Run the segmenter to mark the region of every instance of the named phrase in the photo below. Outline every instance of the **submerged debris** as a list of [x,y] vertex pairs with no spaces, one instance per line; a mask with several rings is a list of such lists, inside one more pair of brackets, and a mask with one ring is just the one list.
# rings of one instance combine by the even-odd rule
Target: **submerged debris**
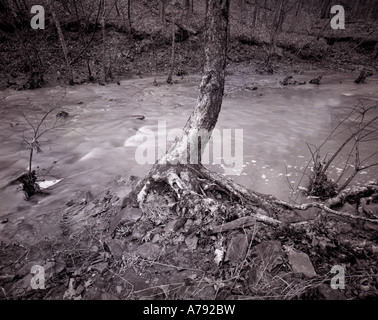
[[281,82],[280,80],[280,84],[285,86],[290,85],[305,85],[306,83],[306,81],[297,81],[293,79],[293,76],[289,76],[285,77]]

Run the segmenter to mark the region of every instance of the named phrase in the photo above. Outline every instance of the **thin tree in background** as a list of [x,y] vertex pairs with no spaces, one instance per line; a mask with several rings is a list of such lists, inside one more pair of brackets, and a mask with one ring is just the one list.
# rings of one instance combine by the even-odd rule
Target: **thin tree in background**
[[295,16],[298,16],[300,13],[302,9],[303,5],[303,0],[298,0],[298,4]]
[[330,16],[331,2],[333,1],[329,0],[323,0],[321,6],[320,17],[321,19],[325,19],[329,17]]
[[171,62],[170,71],[167,79],[167,83],[172,84],[173,84],[173,75],[174,69],[175,51],[175,25],[176,24],[172,23],[172,37],[171,54]]
[[160,3],[159,10],[160,16],[160,20],[163,26],[165,26],[165,7],[166,3],[164,2],[167,0],[160,0],[159,5]]
[[105,4],[106,6],[105,0],[102,0],[102,4],[103,8],[102,13],[101,23],[103,42],[102,40],[103,62],[102,68],[103,66],[102,75],[102,81],[101,79],[102,84],[105,84],[106,82],[106,33],[105,26],[106,28],[105,21],[105,12],[106,14],[105,8]]
[[132,29],[131,12],[131,0],[128,0],[127,11],[128,23],[129,29],[128,27],[129,32],[129,36],[131,39],[132,33]]
[[69,78],[69,83],[72,84],[74,83],[73,71],[68,57],[68,51],[64,36],[58,19],[55,12],[54,5],[54,0],[50,0],[49,4],[51,13],[56,27],[58,32],[60,44],[61,44],[67,69]]
[[259,14],[259,9],[258,0],[255,0],[254,3],[253,21],[253,27],[256,28],[258,20]]

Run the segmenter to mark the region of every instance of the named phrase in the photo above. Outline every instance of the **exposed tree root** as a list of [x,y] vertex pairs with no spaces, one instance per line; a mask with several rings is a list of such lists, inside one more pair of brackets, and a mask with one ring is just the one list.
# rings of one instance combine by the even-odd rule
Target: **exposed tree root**
[[[324,203],[317,202],[298,205],[279,200],[271,196],[263,195],[249,190],[227,178],[217,173],[210,171],[201,165],[156,165],[151,171],[146,178],[140,181],[124,202],[123,207],[132,206],[142,208],[149,203],[156,205],[167,194],[172,194],[164,206],[165,210],[160,210],[159,223],[163,223],[173,216],[195,219],[201,219],[200,229],[208,234],[214,234],[235,229],[251,226],[258,222],[275,227],[281,226],[284,222],[278,218],[283,217],[295,210],[307,210],[311,208],[320,208],[322,213],[327,213],[350,219],[378,223],[378,219],[372,219],[359,215],[354,215],[350,213],[337,211],[331,208],[341,204],[348,199],[357,199],[371,195],[378,191],[378,185],[367,185],[363,187],[357,187],[346,190]],[[112,224],[111,231],[115,230],[122,217],[122,211]],[[289,225],[294,228],[303,224],[294,222]]]
[[309,203],[298,205],[290,204],[283,201],[275,200],[274,202],[279,205],[282,205],[291,209],[298,210],[306,210],[313,207],[322,209],[323,210],[328,213],[330,213],[339,216],[352,219],[361,220],[374,223],[378,223],[378,219],[371,219],[360,216],[356,216],[348,213],[346,212],[341,212],[333,210],[326,206],[325,204],[321,203]]
[[361,72],[357,79],[354,82],[358,84],[363,83],[365,82],[366,78],[370,77],[374,74],[373,73],[372,71],[367,69],[368,68],[364,68]]
[[378,192],[378,184],[368,184],[364,186],[355,186],[351,188],[346,189],[342,191],[336,196],[326,201],[326,205],[331,208],[337,205],[343,204],[344,203],[348,200],[356,200],[360,198],[367,197],[373,194]]
[[265,216],[258,214],[254,214],[253,216],[249,216],[243,217],[221,225],[214,227],[210,232],[209,230],[209,234],[214,234],[227,231],[254,226],[257,222],[261,222],[275,227],[281,225],[281,221]]
[[30,172],[25,172],[21,174],[11,181],[9,184],[15,184],[17,183],[21,184],[25,195],[25,198],[28,199],[32,196],[36,194],[42,194],[42,192],[38,184],[36,183],[37,179],[35,171],[34,170],[29,173]]

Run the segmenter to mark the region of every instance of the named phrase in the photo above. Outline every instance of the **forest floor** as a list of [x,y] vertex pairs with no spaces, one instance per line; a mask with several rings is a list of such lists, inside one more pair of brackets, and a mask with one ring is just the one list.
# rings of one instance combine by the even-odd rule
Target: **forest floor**
[[[219,211],[178,214],[172,205],[172,193],[166,188],[161,188],[149,195],[142,209],[128,206],[122,209],[122,200],[116,195],[137,183],[136,176],[129,179],[119,178],[112,188],[95,198],[89,191],[84,198],[69,202],[64,210],[61,222],[61,234],[48,237],[34,244],[9,241],[0,243],[0,299],[102,299],[106,300],[129,299],[202,299],[219,300],[300,299],[376,299],[378,294],[377,260],[378,246],[378,225],[361,220],[357,217],[377,217],[378,197],[378,185],[371,185],[373,191],[365,193],[369,200],[364,202],[352,196],[346,198],[344,203],[332,209],[351,213],[356,219],[329,214],[320,214],[320,210],[312,208],[304,212],[294,211],[290,215],[279,217],[283,224],[277,227],[258,222],[225,231],[214,231],[220,226],[226,228],[227,222],[235,221],[246,210],[239,204],[229,200],[227,194],[215,193],[211,196],[225,206],[227,215]],[[33,265],[43,267],[45,283],[43,288],[36,289],[31,286]],[[344,288],[333,290],[330,283],[343,284],[338,280],[331,280],[345,271]],[[290,228],[288,223],[304,222],[301,228]]]
[[[116,195],[126,187],[134,186],[138,178],[132,179],[120,178],[113,187],[96,197],[88,193],[84,199],[76,199],[64,209],[60,235],[48,237],[34,245],[10,241],[0,243],[0,299],[71,299],[75,300],[104,299],[201,299],[240,300],[275,299],[376,299],[378,295],[378,225],[361,220],[357,217],[377,218],[378,196],[376,185],[372,186],[372,191],[359,198],[350,197],[334,209],[354,215],[356,219],[321,213],[319,209],[307,209],[306,218],[294,211],[292,216],[282,217],[283,226],[275,227],[260,223],[224,232],[210,233],[216,221],[208,221],[208,213],[200,213],[196,219],[178,215],[170,205],[172,194],[163,188],[160,194],[151,194],[145,208],[121,207],[122,200]],[[339,41],[322,39],[323,47],[310,36],[299,46],[297,37],[284,33],[278,42],[278,52],[270,68],[265,68],[266,43],[252,36],[244,37],[241,33],[230,41],[228,74],[263,73],[276,73],[286,75],[305,72],[359,70],[365,67],[374,68],[372,43],[358,45],[364,38],[360,36],[355,39],[340,37]],[[170,52],[169,37],[160,47],[146,35],[137,34],[132,42],[120,38],[123,34],[110,28],[110,54],[113,58],[111,81],[131,77],[168,73]],[[197,73],[201,71],[200,37],[194,36],[178,44],[176,57],[177,63],[176,71],[182,70],[186,73]],[[13,71],[1,78],[2,88],[24,89],[30,75],[21,70],[11,53],[4,50],[1,57]],[[61,61],[57,58],[45,76],[48,85],[54,86],[65,82]],[[43,266],[45,280],[44,288],[33,289],[31,284],[34,276],[31,272],[33,266]],[[345,288],[336,290],[331,288],[331,279],[341,273],[331,271],[336,265],[345,269]],[[236,203],[229,202],[225,194],[213,194],[220,201],[228,204],[230,212],[224,223],[234,220],[233,211],[241,210]],[[88,82],[85,64],[78,63],[75,69],[75,83]],[[100,72],[98,54],[93,60],[93,73],[97,82]],[[289,223],[307,221],[300,229],[289,228]],[[164,223],[158,219],[163,211],[166,218]],[[114,222],[122,211],[122,218],[118,225]],[[98,39],[93,46],[94,50],[101,43]]]
[[[280,227],[267,225],[261,222],[213,234],[212,229],[245,216],[246,212],[226,194],[215,193],[210,196],[225,205],[227,212],[223,218],[206,211],[193,215],[189,211],[187,215],[178,214],[174,208],[175,199],[170,190],[162,187],[159,194],[151,194],[144,208],[122,207],[123,198],[118,196],[135,184],[137,179],[119,178],[112,186],[95,198],[89,191],[84,198],[73,199],[63,207],[59,233],[47,236],[36,243],[8,239],[0,243],[0,299],[237,299],[376,299],[378,294],[377,260],[378,246],[378,225],[358,219],[362,217],[376,219],[378,210],[378,186],[373,184],[370,191],[359,197],[350,196],[333,209],[352,214],[355,218],[340,217],[329,213],[320,215],[320,209],[309,209],[304,212],[294,210],[290,215],[279,217],[283,223]],[[331,280],[335,275],[331,271],[334,266],[345,267],[345,288],[337,290],[330,288]],[[45,280],[44,289],[32,289],[32,266],[43,266]],[[298,229],[289,227],[289,223],[304,221],[304,225]],[[8,223],[6,219],[0,222],[3,227]]]
[[[243,20],[232,18],[230,24],[230,34],[228,50],[228,72],[235,74],[247,72],[253,73],[282,74],[288,75],[313,70],[354,71],[361,70],[365,67],[377,73],[377,27],[374,22],[364,21],[350,21],[344,30],[333,30],[329,25],[329,21],[318,19],[312,15],[304,12],[299,16],[287,16],[282,32],[277,34],[277,46],[270,65],[265,64],[270,41],[269,28],[264,25],[253,27],[246,11]],[[171,26],[168,22],[164,27],[160,22],[158,11],[150,8],[148,2],[142,1],[134,5],[132,35],[124,31],[123,23],[109,20],[106,31],[106,47],[107,81],[114,82],[133,77],[147,77],[169,73],[171,61]],[[13,34],[1,31],[0,38],[2,45],[0,52],[0,89],[9,88],[20,90],[43,86],[67,85],[67,73],[57,33],[51,24],[46,29],[31,35],[27,33],[18,35],[25,38],[24,49],[18,47]],[[99,26],[89,26],[86,32],[76,21],[62,24],[69,50],[69,57],[73,62],[74,84],[102,81],[102,66],[103,60],[101,31]],[[202,69],[202,53],[204,29],[202,13],[182,17],[180,27],[176,27],[175,74],[199,74]],[[39,83],[37,78],[43,74],[43,83]],[[204,8],[195,8],[203,13]],[[233,12],[233,16],[238,16],[239,12]],[[24,50],[29,53],[26,57]],[[170,18],[169,11],[166,18]]]

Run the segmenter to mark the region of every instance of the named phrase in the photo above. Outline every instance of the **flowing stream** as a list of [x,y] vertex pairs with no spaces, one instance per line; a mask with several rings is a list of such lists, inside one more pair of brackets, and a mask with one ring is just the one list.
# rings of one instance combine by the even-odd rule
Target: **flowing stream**
[[[58,87],[28,91],[14,91],[8,90],[0,92],[0,151],[0,220],[8,219],[7,223],[0,224],[0,240],[21,240],[45,237],[59,232],[59,221],[68,200],[78,200],[88,191],[95,195],[109,188],[121,177],[137,176],[143,177],[148,171],[152,164],[139,164],[136,158],[136,152],[141,143],[156,150],[149,155],[154,160],[163,149],[164,132],[159,131],[163,122],[168,132],[183,127],[196,103],[200,76],[177,77],[178,83],[171,85],[166,84],[163,77],[158,78],[158,86],[152,86],[153,78],[138,78],[121,81],[121,85],[113,84],[103,86],[92,84],[64,88]],[[378,77],[369,78],[366,84],[357,85],[353,81],[355,74],[335,74],[324,78],[319,86],[310,85],[280,86],[278,76],[227,76],[225,96],[216,130],[224,134],[227,129],[231,130],[231,149],[234,154],[236,146],[242,146],[242,165],[230,178],[258,192],[271,194],[283,200],[288,200],[291,188],[295,189],[310,158],[306,143],[319,145],[330,133],[333,127],[359,102],[368,105],[378,101]],[[52,131],[41,138],[42,153],[35,154],[33,164],[44,180],[40,185],[51,193],[47,196],[35,196],[29,201],[24,200],[23,192],[8,183],[27,168],[29,152],[21,147],[21,139],[30,137],[31,127],[22,115],[22,111],[33,125],[43,116],[43,107],[59,103],[59,109],[50,118],[55,122],[55,114],[64,109],[69,115],[64,126]],[[233,164],[225,164],[224,151],[217,159],[211,151],[209,167],[222,173]],[[349,133],[348,123],[344,123],[345,131],[324,146],[324,155],[336,149]],[[376,179],[378,168],[373,168],[359,173],[352,183],[361,183]],[[368,155],[378,150],[376,141],[370,141],[361,147],[361,155]],[[330,170],[336,178],[343,164],[341,159]],[[299,81],[312,79],[312,75],[294,77]],[[139,141],[135,134],[146,136],[147,141]],[[242,138],[236,136],[237,129],[244,134]],[[377,157],[369,160],[377,162]],[[143,121],[138,115],[144,115]],[[213,150],[214,144],[208,149]]]

